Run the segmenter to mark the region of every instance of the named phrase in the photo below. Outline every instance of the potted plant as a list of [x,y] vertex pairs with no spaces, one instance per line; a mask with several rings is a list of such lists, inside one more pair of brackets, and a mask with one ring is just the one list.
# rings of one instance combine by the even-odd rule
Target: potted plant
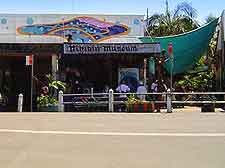
[[63,90],[63,92],[66,88],[66,84],[60,81],[56,80],[50,75],[46,75],[48,82],[47,86],[42,87],[40,96],[37,97],[37,103],[38,111],[43,112],[57,112],[58,110],[58,101],[57,99],[58,91]]
[[126,103],[128,111],[129,112],[154,112],[155,108],[154,107],[154,103],[150,101],[144,101],[140,100],[133,95],[130,95],[128,98],[128,99]]

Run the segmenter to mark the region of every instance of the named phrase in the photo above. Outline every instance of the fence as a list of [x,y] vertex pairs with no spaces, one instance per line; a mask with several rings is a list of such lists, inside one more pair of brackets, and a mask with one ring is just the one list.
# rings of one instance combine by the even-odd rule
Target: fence
[[[165,98],[162,100],[157,99],[152,99],[144,102],[149,103],[153,102],[155,104],[163,104],[166,108],[168,113],[172,112],[174,105],[199,105],[203,107],[211,106],[215,106],[215,104],[225,104],[224,98],[218,98],[219,95],[225,96],[225,92],[189,92],[191,93],[172,92],[169,90],[163,93],[148,93],[144,94],[130,93],[114,93],[112,89],[107,93],[101,93],[79,94],[64,94],[60,90],[59,97],[59,111],[65,111],[64,106],[71,105],[74,109],[74,111],[88,111],[93,110],[97,112],[100,109],[104,111],[113,112],[118,110],[117,107],[120,106],[127,106],[127,101],[123,98],[132,95],[136,96],[143,95],[151,97],[161,97]],[[183,99],[177,99],[177,97],[183,97]],[[222,100],[216,100],[218,99],[224,99]]]

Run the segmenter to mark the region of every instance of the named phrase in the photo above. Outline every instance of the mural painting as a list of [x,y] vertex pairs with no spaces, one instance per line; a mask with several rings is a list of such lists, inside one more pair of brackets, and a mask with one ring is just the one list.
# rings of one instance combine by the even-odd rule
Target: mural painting
[[108,39],[112,38],[115,36],[122,35],[126,35],[130,32],[128,26],[121,24],[117,24],[100,20],[93,17],[76,17],[74,18],[69,20],[65,20],[57,23],[51,24],[36,24],[18,27],[17,32],[22,35],[28,35],[49,36],[57,36],[65,39],[69,34],[72,38],[72,41],[76,43],[95,43]]

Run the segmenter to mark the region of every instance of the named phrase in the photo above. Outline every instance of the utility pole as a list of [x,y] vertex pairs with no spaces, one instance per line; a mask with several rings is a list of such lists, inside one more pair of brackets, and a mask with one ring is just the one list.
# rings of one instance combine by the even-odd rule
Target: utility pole
[[168,55],[169,53],[171,63],[170,68],[170,90],[172,93],[173,89],[172,91],[173,87],[173,70],[174,66],[173,51],[173,45],[174,44],[170,43],[168,45]]

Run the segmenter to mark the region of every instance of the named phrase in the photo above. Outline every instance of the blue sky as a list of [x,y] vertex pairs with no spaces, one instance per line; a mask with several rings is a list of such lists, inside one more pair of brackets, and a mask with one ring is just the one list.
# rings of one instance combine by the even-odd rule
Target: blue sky
[[[165,9],[165,0],[1,0],[0,7],[0,13],[67,13],[100,14],[146,14],[146,9],[148,6],[150,14],[157,12],[163,12]],[[188,0],[192,5],[194,7],[198,10],[198,15],[199,15],[198,19],[202,24],[205,19],[210,13],[216,16],[220,15],[223,9],[225,9],[225,0],[192,0]],[[168,0],[171,8],[173,8],[180,2],[184,2],[181,0]]]

